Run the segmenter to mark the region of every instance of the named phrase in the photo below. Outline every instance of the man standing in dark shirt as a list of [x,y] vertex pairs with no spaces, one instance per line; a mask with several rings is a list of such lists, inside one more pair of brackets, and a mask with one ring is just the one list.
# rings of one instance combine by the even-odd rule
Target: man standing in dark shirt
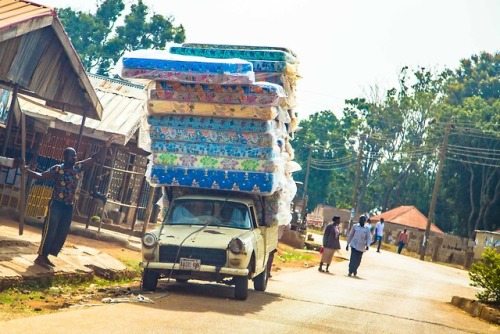
[[82,177],[82,173],[90,167],[96,159],[102,158],[114,139],[112,135],[106,142],[104,147],[92,156],[84,160],[76,162],[77,153],[73,148],[69,147],[63,151],[63,164],[54,165],[47,171],[40,173],[27,169],[28,175],[38,180],[54,180],[54,184],[52,197],[49,203],[49,209],[44,224],[41,243],[38,252],[38,256],[34,262],[44,268],[48,269],[55,266],[49,259],[48,255],[57,256],[64,244],[71,225],[75,195],[79,179]]

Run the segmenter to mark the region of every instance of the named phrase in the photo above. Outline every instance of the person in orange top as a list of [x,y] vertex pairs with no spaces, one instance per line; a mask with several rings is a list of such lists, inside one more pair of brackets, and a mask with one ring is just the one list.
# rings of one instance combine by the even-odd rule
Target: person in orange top
[[405,230],[399,234],[398,241],[398,254],[401,254],[401,252],[404,247],[408,242],[408,238],[407,229],[403,229]]
[[38,180],[48,180],[52,179],[54,182],[52,197],[49,203],[49,209],[44,224],[41,243],[38,252],[38,256],[35,260],[34,263],[46,269],[56,266],[49,260],[48,255],[57,256],[64,244],[71,225],[73,210],[73,206],[78,182],[85,170],[89,168],[96,159],[103,157],[106,151],[111,145],[115,137],[111,136],[106,142],[102,149],[87,159],[76,162],[77,153],[73,148],[69,147],[63,150],[63,164],[58,164],[53,166],[47,171],[40,173],[30,170],[22,162],[22,168],[26,169],[28,175]]

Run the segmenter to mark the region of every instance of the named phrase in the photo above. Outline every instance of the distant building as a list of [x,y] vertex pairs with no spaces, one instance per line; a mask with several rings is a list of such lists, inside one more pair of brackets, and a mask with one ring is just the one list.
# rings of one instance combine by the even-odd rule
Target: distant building
[[500,252],[500,230],[494,231],[475,230],[475,236],[476,234],[474,245],[474,259],[481,259],[483,253],[485,248],[489,247],[496,248],[497,251]]
[[[404,230],[402,229],[407,228],[409,232],[422,232],[426,230],[427,222],[427,217],[420,212],[415,206],[401,206],[382,213],[381,214],[370,217],[372,224],[378,221],[383,217],[387,228],[396,229]],[[444,234],[444,232],[435,225],[431,224],[430,230],[431,234]]]

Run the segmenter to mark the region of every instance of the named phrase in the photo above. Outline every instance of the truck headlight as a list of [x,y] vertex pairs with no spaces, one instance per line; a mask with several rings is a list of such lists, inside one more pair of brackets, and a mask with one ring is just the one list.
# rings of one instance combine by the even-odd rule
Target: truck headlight
[[228,247],[232,253],[233,252],[235,254],[240,254],[244,249],[244,243],[238,238],[234,238],[229,242]]
[[142,241],[144,247],[149,248],[153,248],[156,244],[158,240],[156,235],[152,233],[146,233]]

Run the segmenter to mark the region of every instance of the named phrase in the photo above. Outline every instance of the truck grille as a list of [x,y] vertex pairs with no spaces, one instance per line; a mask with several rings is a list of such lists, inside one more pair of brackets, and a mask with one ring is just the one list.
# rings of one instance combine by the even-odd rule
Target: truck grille
[[[226,251],[218,249],[205,249],[190,247],[181,247],[181,250],[179,254],[179,258],[187,258],[200,259],[202,265],[210,265],[214,266],[221,267],[226,265]],[[166,245],[168,246],[160,246],[159,257],[160,262],[168,262],[173,263],[174,261],[178,264],[179,260],[175,261],[178,250],[178,246]]]

